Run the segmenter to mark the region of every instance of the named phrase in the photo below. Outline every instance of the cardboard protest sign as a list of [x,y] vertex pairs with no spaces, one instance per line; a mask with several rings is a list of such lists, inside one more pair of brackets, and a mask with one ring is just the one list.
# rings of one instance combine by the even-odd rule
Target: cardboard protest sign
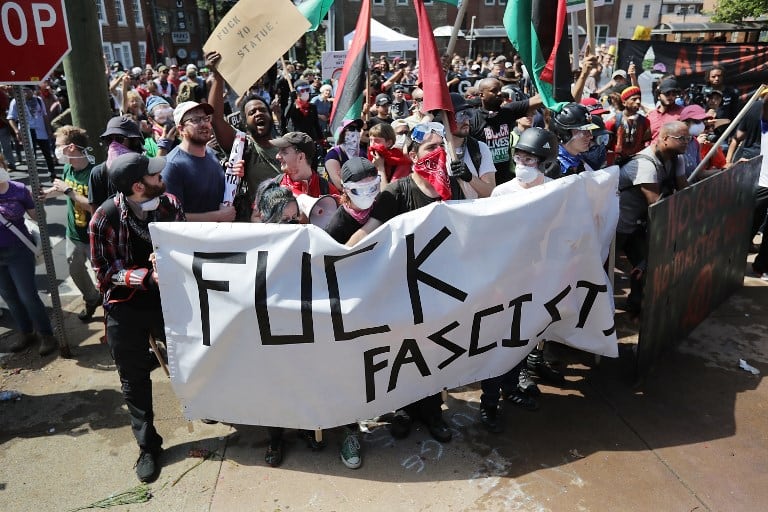
[[222,56],[218,69],[222,76],[237,93],[242,94],[262,76],[306,31],[310,26],[309,22],[289,0],[241,0],[225,15],[203,47],[204,52],[218,51]]
[[556,180],[522,193],[471,201],[438,202],[390,220],[351,249],[341,245],[316,226],[231,223],[153,223],[150,228],[157,255],[172,384],[188,418],[207,418],[236,423],[304,428],[328,428],[381,415],[434,393],[505,373],[525,357],[541,339],[555,340],[599,355],[617,356],[612,287],[603,266],[618,218],[618,167]]

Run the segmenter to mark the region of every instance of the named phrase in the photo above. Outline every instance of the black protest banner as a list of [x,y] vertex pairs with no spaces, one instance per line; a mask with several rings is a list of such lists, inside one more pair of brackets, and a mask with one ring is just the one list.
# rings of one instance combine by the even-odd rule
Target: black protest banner
[[684,338],[720,304],[742,285],[754,205],[753,191],[759,174],[761,158],[755,158],[695,184],[649,207],[649,252],[637,357],[637,376],[645,377],[661,353],[675,342]]
[[618,68],[626,70],[632,61],[638,66],[643,60],[651,47],[654,55],[653,64],[663,63],[667,74],[675,75],[684,87],[694,84],[704,84],[706,71],[715,66],[723,68],[726,86],[737,88],[743,99],[763,83],[768,83],[768,43],[676,43],[664,41],[640,41],[620,39],[619,48]]

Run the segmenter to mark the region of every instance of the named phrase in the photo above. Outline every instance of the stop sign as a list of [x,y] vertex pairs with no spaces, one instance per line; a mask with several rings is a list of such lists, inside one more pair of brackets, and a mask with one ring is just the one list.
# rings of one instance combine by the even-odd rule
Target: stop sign
[[2,55],[2,66],[0,66],[0,83],[20,84],[36,84],[46,77],[61,61],[71,48],[64,0],[0,0],[0,55]]

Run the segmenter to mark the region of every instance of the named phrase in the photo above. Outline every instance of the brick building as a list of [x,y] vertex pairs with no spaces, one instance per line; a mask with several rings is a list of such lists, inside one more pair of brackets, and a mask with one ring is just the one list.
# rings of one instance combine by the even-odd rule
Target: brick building
[[143,66],[148,60],[151,64],[176,62],[180,64],[191,63],[199,64],[202,58],[201,48],[210,30],[205,12],[198,9],[195,0],[95,0],[100,24],[103,52],[108,62],[121,61],[126,68],[133,66]]

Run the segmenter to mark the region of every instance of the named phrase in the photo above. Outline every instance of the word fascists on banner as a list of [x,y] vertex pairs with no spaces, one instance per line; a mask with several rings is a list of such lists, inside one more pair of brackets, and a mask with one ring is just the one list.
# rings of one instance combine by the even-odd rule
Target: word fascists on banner
[[[476,311],[472,317],[469,346],[466,348],[444,337],[462,324],[455,320],[428,336],[428,340],[449,351],[451,355],[437,365],[437,370],[442,370],[465,354],[470,358],[499,347],[496,341],[481,346],[480,335],[483,319],[513,309],[509,337],[501,340],[501,347],[524,347],[531,341],[523,337],[521,326],[524,304],[527,316],[536,307],[543,308],[550,317],[549,323],[535,335],[537,339],[554,323],[563,320],[558,305],[576,289],[585,289],[575,329],[584,329],[599,293],[608,293],[607,285],[578,279],[575,286],[568,284],[552,298],[542,303],[534,303],[532,292],[523,294],[506,303],[498,304]],[[255,275],[255,309],[262,345],[283,345],[316,343],[312,311],[312,285],[311,254],[303,251],[301,259],[300,297],[301,309],[301,332],[296,334],[273,334],[269,317],[267,271],[269,251],[257,252]],[[407,248],[406,275],[414,326],[424,322],[419,284],[424,284],[461,302],[469,298],[467,293],[426,272],[420,268],[430,256],[452,233],[444,226],[427,243],[419,254],[415,252],[414,234],[408,234],[405,238]],[[210,346],[211,333],[208,291],[229,292],[229,281],[203,279],[203,268],[206,264],[245,265],[247,252],[193,252],[192,271],[198,288],[204,346]],[[336,263],[375,250],[375,243],[342,256],[326,255],[324,267],[335,341],[347,341],[366,336],[391,332],[390,326],[385,324],[349,331],[345,331]],[[406,364],[414,364],[423,377],[432,373],[415,339],[405,338],[392,362],[387,393],[395,389],[401,367]],[[386,360],[376,362],[375,358],[390,351],[389,344],[363,352],[367,403],[376,399],[374,373],[384,370],[390,363]],[[601,331],[605,337],[612,335],[616,327],[612,325]]]

